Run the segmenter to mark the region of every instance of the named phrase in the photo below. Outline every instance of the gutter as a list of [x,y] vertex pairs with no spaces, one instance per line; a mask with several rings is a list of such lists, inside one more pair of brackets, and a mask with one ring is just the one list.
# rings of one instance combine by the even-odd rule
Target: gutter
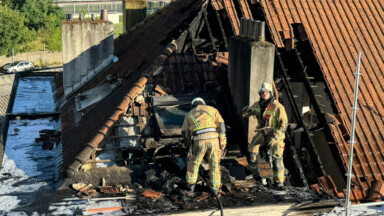
[[129,107],[130,102],[133,101],[136,94],[140,93],[145,86],[148,80],[153,74],[156,71],[160,69],[163,63],[177,48],[175,41],[171,41],[167,46],[162,52],[156,59],[151,66],[144,71],[139,79],[128,92],[120,103],[115,109],[114,113],[108,118],[103,126],[101,126],[96,135],[86,144],[84,148],[74,159],[71,165],[68,166],[65,171],[65,175],[69,177],[73,176],[79,169],[91,156],[93,152],[98,146],[106,137],[108,133],[112,127],[121,117],[126,112]]

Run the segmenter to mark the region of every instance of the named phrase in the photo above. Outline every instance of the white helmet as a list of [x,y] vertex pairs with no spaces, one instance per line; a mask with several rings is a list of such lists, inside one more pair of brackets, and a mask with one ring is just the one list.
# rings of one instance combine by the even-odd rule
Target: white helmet
[[270,91],[272,97],[273,95],[273,89],[271,84],[267,83],[261,83],[263,84],[259,87],[258,92],[260,93],[266,91]]
[[195,102],[200,101],[205,105],[206,104],[204,100],[204,99],[201,98],[201,97],[197,97],[193,99],[191,103],[191,105],[194,105]]

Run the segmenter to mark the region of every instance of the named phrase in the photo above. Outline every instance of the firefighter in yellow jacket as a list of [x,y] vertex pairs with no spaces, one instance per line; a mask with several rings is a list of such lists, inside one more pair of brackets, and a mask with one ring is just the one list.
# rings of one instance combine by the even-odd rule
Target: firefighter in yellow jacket
[[220,190],[221,184],[220,161],[222,151],[226,148],[225,122],[216,108],[206,105],[204,100],[201,98],[196,98],[192,101],[192,105],[195,106],[186,116],[183,123],[182,130],[183,137],[191,143],[190,153],[192,153],[188,160],[187,166],[186,181],[187,182],[189,191],[193,193],[198,176],[199,167],[205,155],[207,155],[209,166],[210,185],[217,194]]
[[254,177],[260,177],[260,171],[258,166],[259,152],[260,146],[266,145],[266,147],[271,153],[275,186],[281,189],[285,189],[284,184],[285,178],[284,173],[283,154],[285,146],[284,139],[288,121],[284,106],[274,99],[272,86],[267,83],[263,83],[258,90],[260,97],[260,101],[255,102],[252,106],[243,108],[243,116],[246,117],[253,116],[257,119],[256,134],[253,139],[248,148],[250,158],[248,167],[251,172],[253,172]]

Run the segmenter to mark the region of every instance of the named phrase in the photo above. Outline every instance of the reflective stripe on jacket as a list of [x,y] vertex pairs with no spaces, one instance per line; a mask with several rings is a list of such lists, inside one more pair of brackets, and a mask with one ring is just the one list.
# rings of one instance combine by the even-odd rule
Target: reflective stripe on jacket
[[286,112],[284,106],[281,104],[276,100],[274,100],[274,102],[268,105],[264,112],[265,113],[260,114],[261,110],[259,103],[260,102],[255,102],[251,107],[251,114],[255,116],[257,118],[258,122],[256,126],[256,129],[267,127],[275,129],[274,130],[274,135],[277,139],[277,141],[283,140],[285,137],[285,131],[287,127],[288,121]]
[[185,132],[187,138],[191,137],[192,133],[196,131],[201,130],[208,128],[215,128],[217,132],[218,130],[219,132],[219,123],[224,121],[217,109],[213,107],[206,105],[198,105],[189,112],[186,116],[183,123],[182,130],[184,132]]

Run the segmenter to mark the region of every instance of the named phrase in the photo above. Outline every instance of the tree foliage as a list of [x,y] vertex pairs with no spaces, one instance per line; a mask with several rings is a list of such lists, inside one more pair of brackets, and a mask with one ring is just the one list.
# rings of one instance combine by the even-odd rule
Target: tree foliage
[[[52,51],[61,51],[61,20],[64,19],[65,15],[62,9],[58,6],[53,4],[51,0],[0,0],[0,5],[3,5],[3,10],[7,9],[7,13],[14,15],[3,16],[0,15],[0,20],[5,19],[10,16],[14,16],[16,12],[18,19],[9,19],[5,22],[0,22],[0,31],[3,34],[11,34],[8,32],[18,32],[18,36],[11,37],[9,36],[0,38],[0,47],[1,42],[6,43],[6,47],[1,47],[0,49],[5,51],[0,51],[0,55],[4,55],[4,52],[9,55],[9,45],[11,50],[14,46],[15,51],[28,50],[28,42],[35,38],[38,32],[40,37],[44,37],[43,41],[47,46],[48,49]],[[1,26],[9,26],[16,25],[12,23],[17,23],[18,27],[15,29],[9,30],[9,28],[2,28]],[[23,33],[19,33],[20,29],[23,29]]]
[[30,30],[24,25],[25,19],[19,12],[11,9],[9,7],[0,5],[0,55],[8,55],[8,56],[12,55],[12,48],[14,48],[15,53],[20,52],[23,47],[26,48],[26,46],[21,46],[31,41],[36,38],[36,33],[34,30]]
[[51,14],[47,17],[46,21],[45,38],[44,42],[47,46],[48,50],[55,51],[61,51],[62,49],[62,43],[61,36],[62,38],[61,31],[61,27],[59,26],[57,26],[57,22],[60,21],[58,17],[56,15],[52,14]]
[[39,30],[39,29],[44,27],[44,21],[46,20],[47,14],[48,6],[40,1],[36,0],[25,0],[24,2],[18,10],[25,16],[26,20],[26,24],[30,29]]
[[53,4],[51,0],[13,0],[13,9],[19,10],[26,18],[25,22],[26,26],[30,29],[38,30],[41,29],[46,28],[46,21],[51,14],[55,15],[58,19],[56,21],[56,26],[60,26],[61,19],[64,19],[65,15],[62,9],[56,5]]
[[13,6],[12,1],[13,0],[0,0],[0,5],[7,6],[5,7],[12,8],[12,4]]

